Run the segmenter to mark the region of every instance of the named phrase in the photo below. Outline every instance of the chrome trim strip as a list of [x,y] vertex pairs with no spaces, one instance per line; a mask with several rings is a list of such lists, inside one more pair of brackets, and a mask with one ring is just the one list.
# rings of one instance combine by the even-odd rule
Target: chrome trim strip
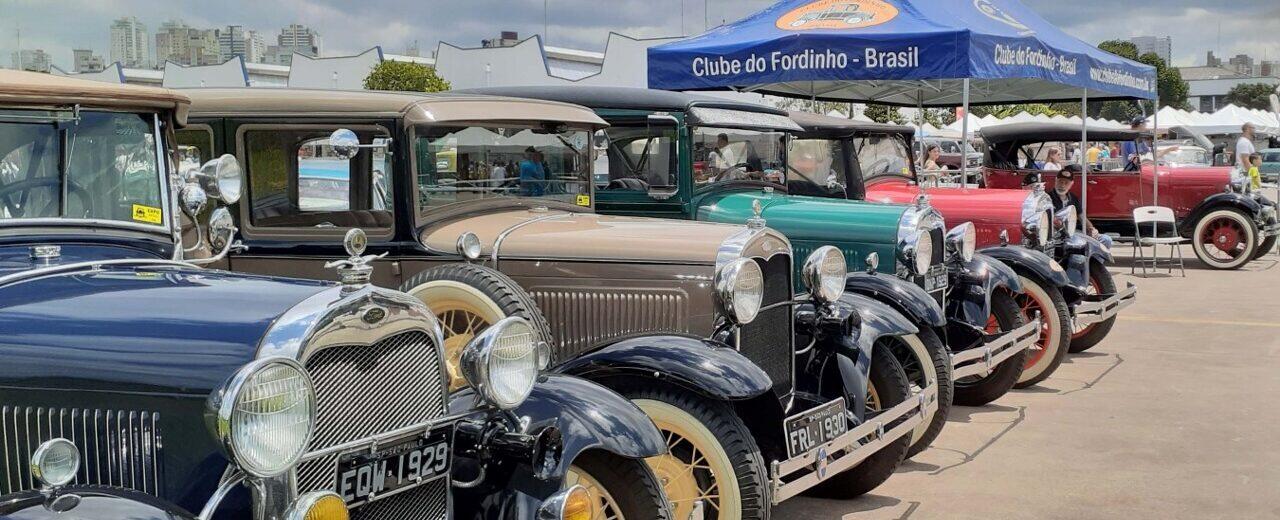
[[[828,477],[848,470],[895,441],[913,432],[916,426],[922,423],[929,409],[936,408],[937,386],[935,381],[903,402],[881,413],[833,440],[806,453],[784,461],[772,461],[771,470],[772,504],[778,504],[820,483]],[[842,456],[827,458],[825,474],[818,473],[819,456],[847,449]],[[807,474],[784,483],[784,478],[808,469]],[[885,430],[885,424],[901,419],[901,423],[891,429]],[[862,439],[874,437],[864,444]]]
[[57,265],[24,271],[0,277],[0,287],[8,284],[21,282],[58,274],[79,271],[97,271],[104,266],[171,267],[180,267],[199,268],[189,262],[153,259],[115,259],[113,260],[99,260]]
[[1127,288],[1104,300],[1096,301],[1085,301],[1078,304],[1075,309],[1074,324],[1078,326],[1084,326],[1107,320],[1119,313],[1119,311],[1136,302],[1136,296],[1137,288],[1132,283],[1128,283]]
[[224,478],[215,491],[212,496],[208,499],[197,517],[197,520],[211,520],[218,507],[228,494],[247,478],[244,473],[237,471],[229,478]]
[[953,367],[953,379],[957,379],[971,376],[988,376],[996,366],[1022,351],[1032,346],[1037,342],[1041,328],[1041,321],[1037,318],[1016,329],[1005,333],[979,347],[953,353],[951,359]]
[[495,239],[492,248],[491,254],[492,268],[498,269],[499,255],[501,245],[510,234],[521,228],[534,223],[574,215],[574,213],[566,212],[562,212],[534,218],[525,221],[514,225],[499,233]]

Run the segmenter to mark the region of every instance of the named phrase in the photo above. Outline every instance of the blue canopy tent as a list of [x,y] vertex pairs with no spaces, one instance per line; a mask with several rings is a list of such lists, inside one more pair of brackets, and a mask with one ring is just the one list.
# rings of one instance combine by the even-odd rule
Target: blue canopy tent
[[[1064,33],[1016,0],[784,0],[749,17],[690,38],[649,48],[648,52],[649,88],[672,90],[731,90],[828,101],[873,103],[920,107],[964,107],[966,115],[970,104],[1081,101],[1082,109],[1089,99],[1156,99],[1156,71],[1153,67],[1115,56]],[[966,117],[962,132],[966,141],[970,135]],[[1082,125],[1081,147],[1087,139]]]

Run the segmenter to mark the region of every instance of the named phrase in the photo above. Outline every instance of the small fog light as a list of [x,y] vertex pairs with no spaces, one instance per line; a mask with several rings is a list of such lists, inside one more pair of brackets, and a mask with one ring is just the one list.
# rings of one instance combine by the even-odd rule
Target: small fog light
[[316,491],[301,496],[287,515],[287,520],[349,520],[349,512],[344,500],[334,493],[329,491]]
[[69,440],[62,438],[56,438],[41,443],[31,457],[30,469],[33,475],[45,487],[61,487],[71,482],[78,471],[80,463],[80,455],[75,445]]

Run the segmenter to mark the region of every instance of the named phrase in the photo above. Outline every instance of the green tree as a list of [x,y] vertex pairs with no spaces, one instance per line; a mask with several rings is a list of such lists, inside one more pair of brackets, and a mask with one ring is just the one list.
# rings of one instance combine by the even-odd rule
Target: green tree
[[1175,67],[1170,67],[1164,60],[1154,53],[1147,53],[1138,57],[1137,61],[1155,67],[1157,72],[1157,88],[1162,106],[1169,106],[1180,109],[1191,109],[1187,102],[1189,92],[1189,84],[1183,80],[1179,70]]
[[[1161,105],[1184,109],[1190,109],[1187,101],[1190,87],[1182,77],[1178,69],[1170,66],[1156,54],[1152,53],[1138,55],[1138,49],[1132,42],[1119,40],[1108,40],[1099,44],[1098,48],[1124,58],[1156,67],[1158,91]],[[1154,104],[1145,101],[1141,102],[1125,101],[1109,101],[1098,104],[1089,104],[1089,116],[1123,121],[1127,121],[1144,114],[1150,115],[1154,110]]]
[[819,101],[808,99],[782,97],[775,100],[774,104],[779,108],[786,110],[795,110],[826,115],[833,111],[841,113],[847,117],[850,107],[848,102],[841,102]]
[[1249,83],[1236,85],[1229,90],[1225,98],[1227,103],[1234,104],[1243,108],[1270,110],[1269,95],[1274,92],[1274,86],[1262,83]]
[[363,83],[364,88],[371,90],[406,91],[417,92],[438,92],[451,89],[450,83],[437,75],[433,67],[417,63],[393,61],[384,61],[373,67]]
[[863,115],[876,122],[883,123],[893,123],[901,120],[901,115],[898,107],[888,105],[868,104]]
[[1048,116],[1065,115],[1047,104],[1037,103],[1030,104],[1012,104],[975,106],[971,107],[971,112],[978,117],[984,117],[987,115],[992,115],[998,118],[1004,118],[1013,116],[1024,111],[1032,115],[1037,115],[1042,114]]

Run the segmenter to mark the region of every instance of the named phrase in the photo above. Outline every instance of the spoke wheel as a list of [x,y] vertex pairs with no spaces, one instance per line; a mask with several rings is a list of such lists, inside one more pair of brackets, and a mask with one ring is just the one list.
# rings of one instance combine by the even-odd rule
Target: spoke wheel
[[[999,364],[986,376],[971,376],[957,380],[955,386],[954,403],[965,406],[981,406],[997,399],[1014,387],[1022,373],[1027,353],[1024,349]],[[1020,309],[1015,301],[1013,293],[1004,288],[997,288],[991,295],[991,311],[984,329],[986,334],[993,334],[1018,328],[1024,323]]]
[[879,396],[873,383],[868,382],[867,389],[867,396],[865,405],[866,411],[873,412],[880,411],[882,408]]
[[1066,303],[1058,289],[1052,286],[1044,286],[1038,281],[1021,274],[1019,275],[1023,291],[1015,296],[1015,301],[1024,320],[1032,320],[1038,315],[1041,321],[1041,329],[1036,343],[1027,350],[1025,362],[1022,373],[1015,388],[1024,388],[1037,383],[1047,378],[1055,371],[1065,357],[1070,345],[1070,333],[1067,328],[1071,322],[1071,317]]
[[491,300],[470,285],[452,280],[438,280],[426,283],[413,289],[410,294],[422,300],[439,318],[443,332],[446,363],[451,391],[465,386],[465,381],[460,372],[460,357],[464,348],[478,334],[506,316],[504,312]]
[[719,442],[711,431],[691,416],[665,402],[641,399],[634,402],[652,419],[665,439],[668,450],[666,454],[648,458],[648,463],[663,486],[676,518],[688,518],[701,501],[704,518],[736,518],[740,513],[735,507],[739,502],[737,485],[725,485],[736,480],[731,461],[719,447]]
[[1050,340],[1052,332],[1052,328],[1045,317],[1049,312],[1053,312],[1052,308],[1035,296],[1024,293],[1014,297],[1017,303],[1024,320],[1030,320],[1039,315],[1043,321],[1037,343],[1028,349],[1030,353],[1025,362],[1024,369],[1029,368],[1042,361],[1047,351],[1046,346]]
[[1258,231],[1252,220],[1243,213],[1234,209],[1221,209],[1212,212],[1202,218],[1197,222],[1192,236],[1193,248],[1198,258],[1210,267],[1217,269],[1236,269],[1254,258],[1259,246],[1257,242]]
[[599,481],[577,466],[571,466],[565,476],[565,487],[580,485],[585,488],[590,498],[592,505],[590,520],[625,520],[625,516],[617,501]]

